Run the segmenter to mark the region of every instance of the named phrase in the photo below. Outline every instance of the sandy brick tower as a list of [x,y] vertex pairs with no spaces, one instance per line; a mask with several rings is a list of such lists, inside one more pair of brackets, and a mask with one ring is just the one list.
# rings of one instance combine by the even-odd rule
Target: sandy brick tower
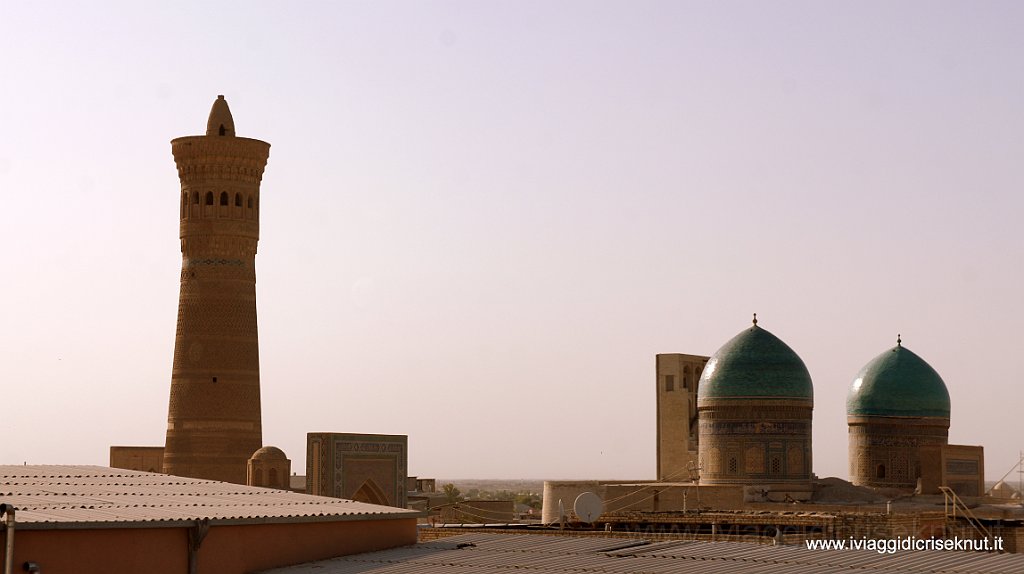
[[260,140],[236,137],[232,116],[223,95],[212,106],[205,135],[176,138],[171,143],[181,185],[180,232],[182,259],[179,307],[173,364],[163,471],[169,474],[246,484],[247,460],[262,446],[260,390],[255,275],[254,265],[259,231],[259,198],[260,184],[271,146]]

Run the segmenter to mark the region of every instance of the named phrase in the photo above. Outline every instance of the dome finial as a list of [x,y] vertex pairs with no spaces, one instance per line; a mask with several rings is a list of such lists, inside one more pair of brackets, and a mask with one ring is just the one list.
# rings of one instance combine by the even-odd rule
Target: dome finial
[[757,314],[755,313],[753,313],[753,325],[756,326],[758,322],[757,319]]
[[901,336],[902,335],[898,334],[897,339],[897,346],[900,347],[901,347]]

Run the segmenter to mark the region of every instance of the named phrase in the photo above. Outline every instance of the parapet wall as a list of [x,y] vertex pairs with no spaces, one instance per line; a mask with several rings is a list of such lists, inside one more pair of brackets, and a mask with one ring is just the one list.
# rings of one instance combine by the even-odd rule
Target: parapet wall
[[560,500],[567,520],[571,522],[578,520],[572,508],[576,499],[583,492],[592,492],[606,501],[606,485],[616,481],[544,481],[542,516],[542,522],[546,524],[560,522],[559,509]]
[[559,521],[559,502],[561,500],[567,522],[574,522],[578,520],[573,510],[574,501],[583,492],[592,492],[603,500],[603,513],[681,511],[688,509],[706,508],[725,509],[744,509],[744,487],[740,485],[702,485],[698,487],[690,483],[674,483],[650,481],[545,481],[542,514],[542,523],[549,524]]

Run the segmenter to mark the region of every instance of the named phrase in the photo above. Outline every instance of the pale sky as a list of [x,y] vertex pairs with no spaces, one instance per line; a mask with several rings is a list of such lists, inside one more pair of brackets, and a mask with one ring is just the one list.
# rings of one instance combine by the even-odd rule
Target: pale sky
[[952,402],[951,443],[984,445],[988,480],[996,480],[1018,460],[1023,392],[1017,370],[1024,322],[1021,217],[1024,212],[1024,4],[1017,2],[682,2],[435,2],[32,3],[0,0],[0,236],[5,270],[0,288],[0,463],[107,464],[109,445],[163,445],[179,289],[178,182],[169,140],[203,133],[211,102],[225,94],[240,134],[273,144],[263,183],[257,276],[264,442],[283,448],[302,473],[307,431],[408,434],[411,474],[432,477],[648,479],[655,476],[655,353],[710,354],[750,323],[751,314],[804,358],[815,384],[813,470],[820,476],[848,477],[845,398],[856,371],[903,336],[904,345],[931,363],[948,384]]

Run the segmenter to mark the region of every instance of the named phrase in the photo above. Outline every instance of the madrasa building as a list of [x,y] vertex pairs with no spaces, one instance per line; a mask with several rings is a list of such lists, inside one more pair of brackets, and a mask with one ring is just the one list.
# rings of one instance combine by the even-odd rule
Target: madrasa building
[[[983,447],[948,444],[951,407],[946,383],[928,363],[897,340],[897,344],[868,362],[854,377],[847,398],[849,480],[817,477],[813,471],[812,429],[815,387],[804,361],[784,341],[759,325],[755,314],[752,324],[721,346],[713,355],[657,354],[655,360],[657,451],[657,481],[549,481],[545,483],[543,521],[574,520],[573,501],[584,491],[595,492],[603,501],[601,521],[614,530],[625,524],[691,523],[697,532],[713,533],[715,523],[752,524],[769,520],[780,526],[799,508],[798,536],[814,537],[835,526],[836,513],[870,510],[881,514],[890,529],[894,520],[910,520],[918,534],[951,533],[946,514],[952,499],[974,503],[997,502],[985,498]],[[1024,518],[995,510],[989,513],[993,520]],[[856,519],[846,522],[848,535],[865,521]],[[734,513],[725,518],[712,516],[717,512]]]
[[962,496],[980,496],[984,491],[983,471],[984,463],[982,446],[948,445],[951,407],[948,390],[940,375],[923,359],[902,345],[902,341],[897,337],[897,345],[874,358],[857,374],[850,389],[847,401],[847,419],[849,427],[849,472],[853,484],[881,488],[913,489],[918,493],[936,492],[941,486],[947,486]]
[[799,497],[807,496],[811,478],[811,436],[813,401],[813,387],[810,375],[804,363],[792,349],[769,331],[759,327],[755,316],[753,325],[732,338],[711,357],[698,383],[697,395],[699,464],[701,482],[711,485],[742,485],[757,484],[773,491],[783,491]]
[[[814,403],[813,383],[805,364],[792,348],[769,331],[759,326],[755,315],[752,324],[724,344],[710,357],[696,355],[660,354],[656,356],[656,369],[658,482],[669,484],[699,484],[710,501],[717,500],[716,505],[733,505],[748,501],[781,501],[808,500],[812,494],[812,415]],[[670,504],[659,491],[659,511]]]

